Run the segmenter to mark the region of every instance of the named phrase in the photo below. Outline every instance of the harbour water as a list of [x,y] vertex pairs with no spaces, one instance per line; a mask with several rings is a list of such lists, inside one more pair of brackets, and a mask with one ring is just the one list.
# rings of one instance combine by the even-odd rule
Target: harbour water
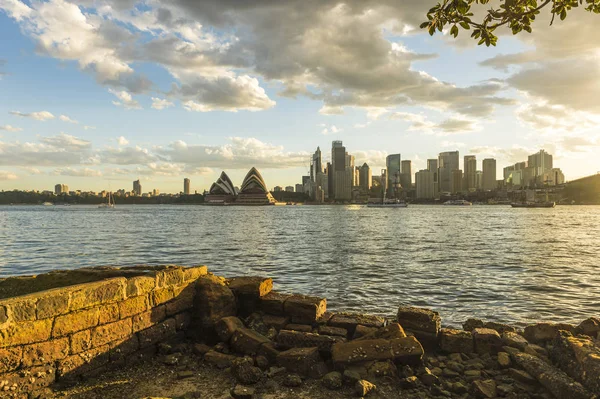
[[99,209],[95,206],[0,206],[0,277],[37,274],[51,270],[106,265],[165,264],[208,265],[211,271],[225,276],[260,275],[273,277],[277,290],[327,296],[329,309],[392,314],[399,305],[429,307],[441,313],[444,324],[457,326],[470,317],[522,325],[535,321],[578,322],[590,316],[600,316],[600,207],[559,207],[552,209],[513,209],[507,206],[477,206],[467,207],[411,206],[405,209],[377,209],[355,206],[210,207],[206,206],[118,206],[113,210]]

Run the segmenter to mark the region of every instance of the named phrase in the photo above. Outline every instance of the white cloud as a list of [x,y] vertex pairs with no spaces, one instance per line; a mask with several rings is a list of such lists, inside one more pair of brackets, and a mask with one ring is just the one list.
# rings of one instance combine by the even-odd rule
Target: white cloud
[[125,137],[121,136],[117,138],[117,141],[120,146],[124,146],[128,144],[129,144],[129,142]]
[[13,180],[19,179],[17,175],[13,173],[8,171],[4,171],[0,170],[0,181]]
[[68,167],[66,168],[58,168],[53,171],[53,175],[71,176],[78,177],[100,177],[104,175],[101,171],[88,168],[78,168],[80,169]]
[[131,95],[131,94],[126,91],[122,90],[120,91],[112,89],[107,90],[119,99],[119,101],[114,101],[112,102],[114,105],[123,107],[126,109],[142,109],[138,101],[134,100]]
[[174,103],[165,99],[158,98],[156,97],[152,97],[152,103],[151,107],[155,109],[160,110],[173,106],[174,106]]
[[20,128],[9,125],[0,125],[0,130],[12,132],[18,132],[23,130]]
[[330,135],[340,133],[344,130],[340,128],[339,128],[335,125],[328,125],[330,126],[323,124],[320,126],[323,127],[321,134],[326,135]]
[[87,125],[83,127],[85,131],[86,130],[94,130],[97,128],[94,126],[89,126]]
[[481,129],[475,120],[459,116],[451,116],[438,123],[429,120],[425,114],[418,114],[407,112],[394,112],[389,115],[389,119],[396,120],[401,120],[411,123],[407,131],[414,131],[429,134],[434,134],[438,136],[445,136],[455,134],[461,134],[468,133]]
[[65,115],[60,115],[59,118],[60,120],[69,123],[76,124],[80,123],[78,121],[74,120],[69,117]]
[[28,113],[24,113],[17,111],[10,111],[10,114],[20,117],[29,118],[41,121],[44,121],[54,119],[55,117],[53,114],[47,111],[43,111]]
[[40,138],[40,142],[41,142],[50,146],[64,150],[83,150],[91,148],[91,142],[83,139],[78,138],[74,136],[66,134],[61,132],[61,133],[55,136],[51,137],[46,137]]

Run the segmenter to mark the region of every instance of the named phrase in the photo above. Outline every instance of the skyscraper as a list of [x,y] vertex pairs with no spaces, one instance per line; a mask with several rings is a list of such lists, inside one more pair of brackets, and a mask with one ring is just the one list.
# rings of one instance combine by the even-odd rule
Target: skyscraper
[[359,176],[359,184],[360,188],[366,192],[368,192],[370,189],[372,185],[372,173],[370,168],[367,163],[365,163],[360,167]]
[[434,198],[438,198],[439,196],[439,176],[438,159],[428,159],[427,162],[427,170],[428,170],[434,173],[433,177],[434,187]]
[[495,190],[497,185],[496,182],[496,160],[491,158],[483,159],[483,164],[482,168],[483,176],[482,189],[485,191],[491,190]]
[[58,184],[56,185],[55,186],[55,195],[68,194],[69,189],[67,185],[63,184]]
[[531,173],[534,180],[530,182],[526,182],[526,184],[536,183],[536,184],[540,185],[544,184],[543,179],[544,174],[552,169],[553,169],[553,157],[544,150],[540,150],[538,153],[528,156],[528,168],[531,168]]
[[189,195],[190,193],[190,180],[189,178],[185,178],[184,181],[184,188],[183,192],[185,195]]
[[310,173],[311,181],[316,182],[319,174],[323,172],[322,165],[322,157],[320,147],[317,147],[317,149],[313,155],[312,158]]
[[423,199],[435,199],[435,187],[434,176],[438,173],[431,170],[419,170],[415,175],[416,194],[416,198]]
[[458,169],[454,169],[451,173],[451,188],[450,192],[453,194],[461,193],[463,189],[462,187],[463,181],[463,174],[462,170]]
[[386,160],[387,178],[387,195],[392,198],[396,195],[399,184],[400,186],[401,164],[401,154],[392,154],[387,156]]
[[[353,159],[349,158],[343,145],[342,141],[332,141],[332,167],[333,175],[332,179],[333,187],[333,197],[330,192],[330,197],[338,201],[347,201],[351,199],[353,164]],[[350,166],[352,164],[352,170],[347,170]]]
[[473,155],[464,156],[464,180],[463,189],[468,192],[476,190],[476,180],[477,166],[476,157]]
[[133,193],[136,195],[140,196],[142,193],[142,187],[139,179],[133,182]]
[[410,190],[412,186],[412,164],[410,160],[402,160],[401,163],[401,174],[400,183],[403,189],[406,190]]
[[443,152],[439,154],[438,161],[438,165],[439,171],[438,175],[439,185],[439,192],[452,192],[453,186],[453,178],[452,171],[459,169],[459,151],[453,151],[451,152]]

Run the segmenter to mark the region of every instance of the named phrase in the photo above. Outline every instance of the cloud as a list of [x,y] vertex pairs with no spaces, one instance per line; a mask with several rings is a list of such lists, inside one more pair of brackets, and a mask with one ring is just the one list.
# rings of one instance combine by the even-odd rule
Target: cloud
[[0,125],[0,130],[12,132],[18,132],[23,130],[20,128],[9,125]]
[[0,181],[13,180],[19,179],[17,175],[13,173],[8,171],[4,171],[0,170]]
[[113,101],[112,103],[117,106],[120,106],[126,109],[142,109],[138,101],[134,100],[131,95],[131,94],[126,91],[122,90],[123,91],[119,91],[112,89],[107,90],[119,99],[119,101]]
[[30,113],[24,113],[17,111],[10,111],[9,113],[16,116],[25,118],[29,118],[37,120],[42,121],[50,120],[55,118],[55,116],[51,113],[47,111],[34,112]]
[[88,168],[75,169],[75,168],[68,167],[66,168],[58,168],[53,171],[53,175],[71,176],[78,177],[100,177],[104,175],[101,171]]
[[157,157],[153,154],[151,154],[149,150],[138,146],[133,147],[115,148],[108,148],[101,150],[97,154],[101,163],[106,164],[126,165],[147,164],[157,161]]
[[344,130],[339,128],[335,125],[330,125],[322,124],[319,126],[323,127],[321,134],[326,135],[330,135],[340,133]]
[[158,98],[156,97],[152,97],[152,103],[151,107],[155,109],[160,110],[170,107],[174,105],[174,103],[165,99]]
[[597,127],[600,122],[600,115],[595,115],[591,113],[576,110],[560,105],[552,105],[542,101],[531,99],[532,102],[523,104],[516,110],[516,116],[522,123],[538,132],[541,132],[547,135],[566,132],[581,131]]
[[97,128],[94,126],[89,126],[87,125],[83,127],[85,131],[86,130],[94,130]]
[[74,120],[69,117],[65,115],[60,115],[59,118],[60,120],[69,123],[76,124],[80,123],[78,121]]
[[388,118],[392,120],[401,120],[411,123],[407,131],[412,131],[421,132],[427,134],[434,134],[440,136],[444,136],[454,134],[460,134],[469,133],[480,129],[475,120],[464,118],[466,117],[450,117],[438,123],[429,120],[425,114],[418,114],[407,112],[402,112],[398,111],[389,114]]
[[74,136],[63,133],[61,133],[52,137],[44,137],[40,139],[40,142],[46,144],[50,146],[64,150],[70,150],[77,151],[89,149],[91,148],[91,142],[83,139],[78,138]]
[[129,144],[129,142],[125,137],[121,136],[117,138],[117,141],[120,146],[124,146],[128,144]]

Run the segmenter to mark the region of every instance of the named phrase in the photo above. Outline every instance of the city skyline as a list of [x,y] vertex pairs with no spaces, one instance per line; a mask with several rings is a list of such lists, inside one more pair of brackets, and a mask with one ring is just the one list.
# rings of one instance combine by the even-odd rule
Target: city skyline
[[[0,59],[0,156],[0,189],[50,189],[48,181],[96,191],[130,187],[131,181],[140,178],[145,186],[164,192],[181,192],[181,177],[191,178],[192,192],[207,189],[223,169],[238,181],[250,167],[257,166],[271,186],[295,184],[297,176],[306,175],[313,150],[331,140],[343,140],[356,165],[369,164],[375,172],[384,166],[387,155],[399,153],[412,162],[412,177],[435,154],[456,149],[462,154],[498,160],[497,179],[503,166],[513,164],[542,148],[553,154],[569,180],[600,171],[600,109],[590,98],[600,97],[596,71],[600,63],[600,45],[595,39],[593,14],[574,9],[573,17],[549,27],[544,14],[533,33],[512,38],[509,30],[498,32],[502,37],[496,48],[479,47],[462,31],[456,41],[441,33],[432,37],[417,28],[430,6],[420,1],[407,1],[398,6],[353,1],[312,4],[298,10],[292,2],[259,10],[266,20],[257,19],[258,4],[245,7],[209,0],[200,5],[175,1],[161,8],[139,4],[129,9],[112,0],[97,8],[88,2],[59,0],[39,2],[0,2],[0,32],[6,45]],[[170,22],[159,19],[167,14],[174,19]],[[227,22],[214,17],[228,14]],[[323,168],[329,152],[323,151]]]

